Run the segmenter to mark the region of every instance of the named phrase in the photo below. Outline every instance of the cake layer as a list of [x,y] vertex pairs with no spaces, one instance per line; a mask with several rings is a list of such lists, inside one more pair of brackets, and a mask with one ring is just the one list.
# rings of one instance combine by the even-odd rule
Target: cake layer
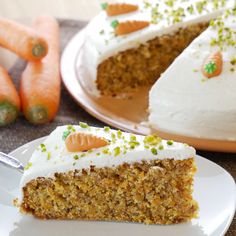
[[[82,123],[80,125],[68,126],[63,126],[56,128],[34,152],[28,164],[28,168],[23,175],[21,182],[21,187],[25,186],[27,182],[38,177],[53,177],[55,173],[66,172],[77,169],[77,170],[88,169],[92,165],[98,168],[107,167],[113,167],[126,163],[130,164],[138,162],[156,160],[169,158],[171,159],[180,160],[195,156],[195,149],[185,144],[163,140],[155,136],[146,136],[136,135],[124,132],[113,130],[107,127],[103,128],[90,127],[86,124]],[[69,152],[68,153],[63,136],[69,132],[73,133],[80,132],[87,134],[92,134],[110,141],[110,145],[90,150],[86,152]]]
[[[235,41],[236,43],[236,36],[235,11],[231,10],[226,12],[223,16],[211,22],[211,26],[197,38],[191,44],[172,64],[162,75],[150,91],[149,102],[149,109],[150,113],[149,120],[153,127],[166,132],[202,138],[206,138],[224,140],[236,140],[236,108],[235,104],[236,96],[236,74],[235,70],[236,52]],[[223,66],[221,73],[213,78],[208,78],[203,74],[202,70],[204,62],[208,56],[216,52],[220,52],[222,56]]]
[[[223,10],[234,6],[234,0],[230,0],[226,1],[222,0],[218,1],[212,0],[207,1],[191,0],[184,1],[180,0],[170,1],[161,0],[157,3],[155,0],[145,1],[138,0],[138,1],[131,0],[126,2],[138,5],[139,9],[128,14],[122,14],[117,16],[109,17],[104,10],[91,21],[85,29],[85,40],[81,55],[81,60],[83,61],[83,65],[78,68],[79,73],[85,74],[87,80],[85,85],[91,93],[98,94],[96,83],[98,66],[103,62],[111,57],[115,56],[119,53],[130,49],[137,48],[141,45],[155,38],[168,34],[173,34],[182,28],[204,22],[208,22],[213,18],[217,17]],[[141,20],[150,22],[149,26],[141,30],[125,35],[117,36],[113,27],[115,22],[133,21],[134,20]]]
[[196,169],[193,158],[182,160],[177,160],[171,159],[147,161],[131,164],[123,164],[112,168],[104,167],[99,169],[91,165],[89,169],[77,170],[64,173],[56,173],[54,178],[38,178],[31,181],[23,188],[24,198],[21,206],[21,210],[26,213],[31,213],[39,218],[48,219],[68,219],[91,220],[122,221],[137,222],[149,224],[169,224],[185,222],[197,217],[198,205],[192,198],[193,175]]

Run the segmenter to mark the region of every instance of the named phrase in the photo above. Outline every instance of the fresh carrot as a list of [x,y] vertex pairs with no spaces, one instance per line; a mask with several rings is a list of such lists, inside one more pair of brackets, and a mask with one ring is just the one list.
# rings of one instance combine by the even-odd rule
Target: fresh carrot
[[32,29],[29,27],[25,26],[13,21],[2,18],[0,18],[0,46],[1,46],[8,49],[17,54],[21,57],[26,60],[32,60],[34,61],[42,59],[47,53],[48,49],[48,47],[47,43],[44,38],[39,35],[36,30]]
[[20,91],[20,95],[22,103],[22,109],[25,116],[27,120],[34,124],[43,124],[53,120],[56,115],[59,106],[60,96],[60,86],[61,82],[59,68],[59,27],[57,21],[53,18],[49,16],[41,16],[36,19],[33,26],[40,34],[44,36],[47,41],[49,48],[47,56],[43,58],[41,62],[28,62],[26,68],[23,72],[21,80]]
[[10,77],[5,69],[1,66],[0,67],[0,126],[3,126],[13,122],[17,117],[19,113],[20,109],[20,99],[16,89]]

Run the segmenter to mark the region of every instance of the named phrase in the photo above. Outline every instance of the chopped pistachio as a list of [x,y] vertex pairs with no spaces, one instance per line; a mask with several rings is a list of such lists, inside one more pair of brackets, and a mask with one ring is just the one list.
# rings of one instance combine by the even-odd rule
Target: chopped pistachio
[[151,151],[153,155],[157,155],[158,153],[156,148],[151,148]]
[[121,151],[120,147],[115,147],[114,150],[114,155],[117,156],[121,153]]
[[167,143],[169,145],[173,145],[174,142],[172,140],[168,140]]
[[28,162],[26,166],[25,165],[24,170],[28,170],[32,165],[32,162]]
[[90,126],[88,124],[83,122],[79,122],[80,127],[83,128],[88,128]]
[[163,150],[164,148],[163,144],[162,146],[161,144],[158,148],[159,150]]
[[48,152],[47,155],[47,160],[50,160],[51,158],[51,152]]
[[110,127],[106,126],[105,125],[104,130],[105,132],[109,132],[110,131]]
[[73,156],[74,160],[78,160],[79,158],[79,156],[77,154]]
[[41,143],[43,144],[40,144],[41,152],[46,152],[46,148],[45,144]]
[[161,138],[155,135],[149,135],[145,137],[144,140],[144,144],[152,145],[156,145],[158,144],[163,140]]

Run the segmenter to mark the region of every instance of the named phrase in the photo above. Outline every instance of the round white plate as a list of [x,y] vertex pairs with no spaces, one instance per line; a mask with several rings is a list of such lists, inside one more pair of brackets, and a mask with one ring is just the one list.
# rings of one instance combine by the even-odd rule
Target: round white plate
[[[9,235],[14,236],[40,236],[55,235],[59,236],[70,235],[88,236],[93,235],[110,235],[114,236],[127,235],[132,235],[141,236],[145,235],[154,236],[158,235],[193,236],[206,235],[217,236],[224,235],[228,228],[234,216],[236,203],[236,190],[235,183],[231,175],[222,168],[214,163],[199,156],[196,159],[198,170],[195,180],[194,193],[194,198],[198,201],[200,208],[200,217],[188,223],[164,226],[158,225],[152,225],[148,226],[143,224],[129,223],[82,221],[41,220],[35,218],[31,216],[26,216],[19,213],[17,208],[13,207],[12,201],[18,194],[18,188],[21,174],[14,170],[9,169],[0,165],[0,235],[5,236]],[[26,164],[35,148],[42,142],[44,138],[40,138],[20,147],[9,154],[18,158],[24,164]]]

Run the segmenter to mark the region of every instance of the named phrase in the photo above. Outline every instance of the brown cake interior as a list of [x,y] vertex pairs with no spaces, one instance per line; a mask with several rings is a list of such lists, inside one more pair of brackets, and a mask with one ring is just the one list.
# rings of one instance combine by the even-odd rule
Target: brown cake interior
[[132,92],[136,88],[141,86],[152,85],[169,66],[178,55],[199,35],[208,27],[209,23],[199,23],[192,25],[180,29],[172,34],[167,34],[153,39],[144,44],[141,44],[138,48],[134,48],[126,51],[121,52],[103,61],[98,67],[96,84],[103,95],[115,96],[124,93]]
[[122,221],[141,222],[148,224],[169,224],[189,221],[193,218],[197,217],[198,205],[192,198],[193,184],[193,176],[196,170],[195,162],[193,158],[183,160],[166,159],[164,160],[156,160],[149,162],[145,161],[131,165],[125,164],[112,168],[96,168],[91,165],[90,170],[77,170],[66,173],[59,173],[55,174],[54,178],[38,178],[31,181],[23,188],[23,200],[21,204],[21,212],[30,213],[39,218],[52,219],[69,219],[92,220]]

